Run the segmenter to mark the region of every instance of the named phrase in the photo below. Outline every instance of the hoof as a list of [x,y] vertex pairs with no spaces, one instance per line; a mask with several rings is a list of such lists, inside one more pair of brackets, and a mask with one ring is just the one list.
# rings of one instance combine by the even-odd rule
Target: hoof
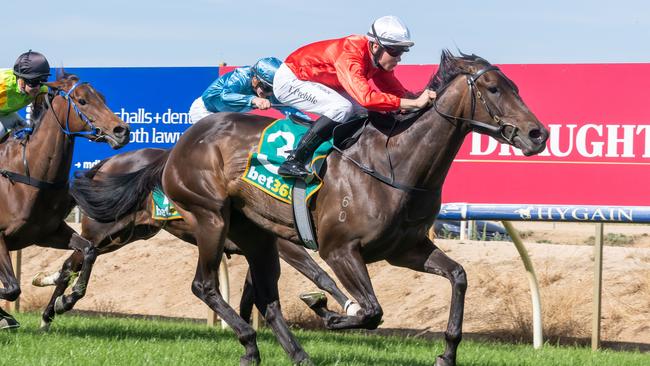
[[3,330],[8,329],[6,330],[16,329],[20,327],[20,323],[15,319],[12,317],[7,316],[4,316],[0,317],[0,330]]
[[323,308],[327,306],[327,298],[324,293],[320,292],[311,292],[309,293],[305,293],[300,295],[300,299],[305,302],[308,307],[312,309],[316,309]]
[[51,320],[50,322],[46,322],[45,320],[41,319],[41,322],[39,327],[39,331],[46,333],[49,332],[51,324]]
[[297,362],[295,365],[302,366],[315,366],[315,364],[311,361],[312,360],[308,357]]
[[64,295],[60,295],[62,296],[57,297],[54,304],[54,310],[56,314],[62,314],[66,311],[64,307],[63,298]]
[[455,362],[449,360],[442,356],[438,356],[436,359],[436,361],[435,366],[455,366]]
[[252,358],[245,356],[244,356],[240,358],[240,366],[256,366],[260,364],[261,363],[261,359],[259,358]]
[[52,286],[56,285],[55,281],[59,278],[60,274],[60,272],[56,272],[48,275],[47,273],[43,272],[39,272],[33,277],[32,281],[32,285],[37,287],[41,287]]
[[38,272],[32,279],[32,285],[38,287],[44,287],[46,286],[43,281],[46,276],[47,275],[43,272]]

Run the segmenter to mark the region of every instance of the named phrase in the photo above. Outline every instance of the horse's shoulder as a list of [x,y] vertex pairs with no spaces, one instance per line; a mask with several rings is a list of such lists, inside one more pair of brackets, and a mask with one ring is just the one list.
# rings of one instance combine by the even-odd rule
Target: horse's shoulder
[[[12,138],[10,138],[0,143],[0,160],[4,163],[11,159],[15,158],[15,157],[20,155],[22,149],[18,149],[21,147],[19,141]],[[21,158],[22,160],[22,155]]]

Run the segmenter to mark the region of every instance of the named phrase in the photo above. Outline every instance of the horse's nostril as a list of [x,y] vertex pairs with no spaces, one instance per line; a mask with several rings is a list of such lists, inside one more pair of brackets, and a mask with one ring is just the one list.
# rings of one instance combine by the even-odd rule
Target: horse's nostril
[[534,129],[529,132],[529,137],[532,139],[540,139],[543,135],[540,129]]
[[129,129],[121,126],[118,126],[113,129],[114,136],[121,137],[129,133]]

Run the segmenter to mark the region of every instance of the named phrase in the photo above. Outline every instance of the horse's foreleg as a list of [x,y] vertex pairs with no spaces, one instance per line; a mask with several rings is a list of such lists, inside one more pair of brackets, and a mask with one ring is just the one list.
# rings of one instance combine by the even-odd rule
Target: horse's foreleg
[[71,278],[73,273],[80,271],[83,260],[83,255],[78,251],[73,251],[73,253],[67,258],[59,272],[57,272],[58,276],[55,282],[56,287],[47,306],[43,312],[40,328],[42,330],[47,331],[55,317],[55,303],[58,298],[64,294],[65,290],[69,287]]
[[444,354],[438,357],[436,361],[436,366],[452,366],[456,364],[456,359],[457,349],[462,337],[462,329],[464,306],[464,299],[467,286],[467,281],[465,272],[462,266],[450,258],[432,243],[428,238],[424,238],[421,242],[411,247],[400,247],[400,251],[395,256],[388,258],[388,262],[394,265],[413,269],[417,271],[430,273],[442,276],[446,278],[451,282],[452,290],[449,319],[445,335],[446,345]]
[[[5,242],[4,235],[0,233],[0,280],[5,288],[0,289],[0,299],[11,301],[15,301],[21,293],[20,285],[17,280],[11,263],[10,255]],[[0,329],[18,328],[20,325],[11,315],[0,308]]]
[[356,312],[356,315],[343,315],[332,313],[328,314],[326,320],[326,326],[330,329],[346,329],[355,328],[376,329],[379,325],[383,316],[383,311],[377,299],[364,261],[359,251],[358,242],[351,242],[346,245],[340,247],[333,251],[321,251],[321,255],[334,272],[341,283],[348,291],[351,296],[357,301],[361,309]]
[[[283,260],[301,273],[315,284],[322,290],[332,295],[343,309],[349,308],[352,303],[348,298],[338,287],[335,282],[314,260],[304,248],[286,240],[278,239],[277,243],[279,255]],[[317,314],[323,317],[325,313],[319,310],[323,308],[326,312],[327,298],[320,294],[302,294],[301,297]]]

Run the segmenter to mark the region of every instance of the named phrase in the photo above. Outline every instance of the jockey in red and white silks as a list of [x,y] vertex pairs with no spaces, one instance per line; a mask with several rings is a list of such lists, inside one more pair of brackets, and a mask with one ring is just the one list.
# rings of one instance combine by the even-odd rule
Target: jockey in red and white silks
[[[418,109],[427,105],[435,96],[434,92],[427,90],[415,99],[409,99],[411,93],[404,88],[394,75],[394,68],[401,60],[401,55],[413,45],[408,28],[395,16],[384,16],[374,22],[366,36],[354,35],[342,38],[317,42],[302,47],[290,54],[276,72],[273,85],[274,94],[280,102],[303,111],[315,113],[321,116],[311,127],[301,140],[296,150],[280,168],[279,173],[284,176],[305,178],[309,174],[305,167],[317,147],[324,141],[329,139],[336,124],[348,121],[355,115],[364,114],[366,110],[381,111],[395,111],[401,109]],[[376,88],[370,84],[371,79]]]

